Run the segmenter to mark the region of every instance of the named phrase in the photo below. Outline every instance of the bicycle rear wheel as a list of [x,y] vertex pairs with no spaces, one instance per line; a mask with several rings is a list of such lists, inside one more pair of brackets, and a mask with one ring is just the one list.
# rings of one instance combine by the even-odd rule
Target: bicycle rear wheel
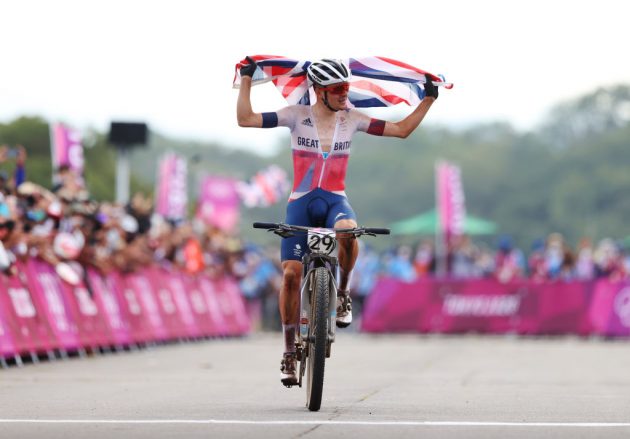
[[307,406],[309,410],[316,411],[320,409],[323,390],[324,375],[328,329],[329,299],[329,273],[327,269],[323,267],[315,268],[313,289],[310,300],[311,306],[307,375]]

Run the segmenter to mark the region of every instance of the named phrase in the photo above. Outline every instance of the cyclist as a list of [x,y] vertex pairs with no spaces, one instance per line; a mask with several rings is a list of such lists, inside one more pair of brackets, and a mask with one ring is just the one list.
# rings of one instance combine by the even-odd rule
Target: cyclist
[[[372,118],[354,109],[347,108],[350,74],[348,67],[338,60],[324,59],[310,64],[307,69],[307,77],[314,90],[317,99],[314,105],[295,105],[285,107],[276,112],[257,113],[253,111],[250,98],[252,78],[257,66],[253,58],[247,57],[248,63],[240,68],[241,82],[237,104],[237,119],[240,127],[272,128],[281,126],[290,128],[294,181],[286,212],[285,223],[304,226],[346,228],[357,227],[356,216],[345,194],[345,177],[354,132],[361,131],[373,135],[406,138],[417,128],[438,96],[438,90],[427,76],[425,87],[425,97],[413,112],[398,123]],[[279,305],[284,335],[285,349],[281,363],[281,381],[286,386],[297,385],[295,335],[299,311],[299,291],[302,271],[301,258],[307,246],[305,235],[283,239],[281,250],[283,280],[279,297]],[[348,287],[349,277],[358,255],[358,246],[355,237],[338,236],[340,273],[336,323],[338,327],[346,327],[352,322],[351,301]]]

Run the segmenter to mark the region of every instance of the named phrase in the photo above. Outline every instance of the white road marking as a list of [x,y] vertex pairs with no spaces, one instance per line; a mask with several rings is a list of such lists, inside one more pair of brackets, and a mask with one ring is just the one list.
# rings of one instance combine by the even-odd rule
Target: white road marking
[[366,426],[415,426],[450,427],[557,427],[580,428],[592,428],[621,427],[630,428],[630,422],[517,422],[485,421],[350,421],[328,420],[270,420],[266,421],[250,420],[230,420],[212,419],[206,420],[184,419],[154,419],[138,420],[116,419],[0,419],[0,424],[122,424],[218,424],[241,425],[343,425]]

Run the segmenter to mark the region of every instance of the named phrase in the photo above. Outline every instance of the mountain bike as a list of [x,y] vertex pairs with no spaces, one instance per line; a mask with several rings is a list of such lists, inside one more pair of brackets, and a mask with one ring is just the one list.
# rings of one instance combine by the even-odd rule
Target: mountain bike
[[302,258],[303,271],[300,292],[299,329],[296,333],[296,357],[299,362],[298,386],[302,387],[304,374],[307,373],[306,382],[306,405],[310,411],[320,410],[323,391],[325,360],[331,356],[331,346],[335,339],[337,300],[337,282],[339,278],[339,270],[337,242],[337,234],[358,237],[365,235],[370,236],[390,234],[389,228],[322,228],[298,226],[280,223],[267,223],[255,222],[253,228],[266,229],[284,238],[294,236],[300,233],[307,234],[308,251]]

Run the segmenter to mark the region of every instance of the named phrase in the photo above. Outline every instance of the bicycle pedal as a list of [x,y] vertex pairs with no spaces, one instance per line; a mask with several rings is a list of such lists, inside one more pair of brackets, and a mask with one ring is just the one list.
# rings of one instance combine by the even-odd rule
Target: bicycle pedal
[[281,382],[285,387],[290,388],[299,384],[297,380],[285,379],[283,380],[281,380]]

